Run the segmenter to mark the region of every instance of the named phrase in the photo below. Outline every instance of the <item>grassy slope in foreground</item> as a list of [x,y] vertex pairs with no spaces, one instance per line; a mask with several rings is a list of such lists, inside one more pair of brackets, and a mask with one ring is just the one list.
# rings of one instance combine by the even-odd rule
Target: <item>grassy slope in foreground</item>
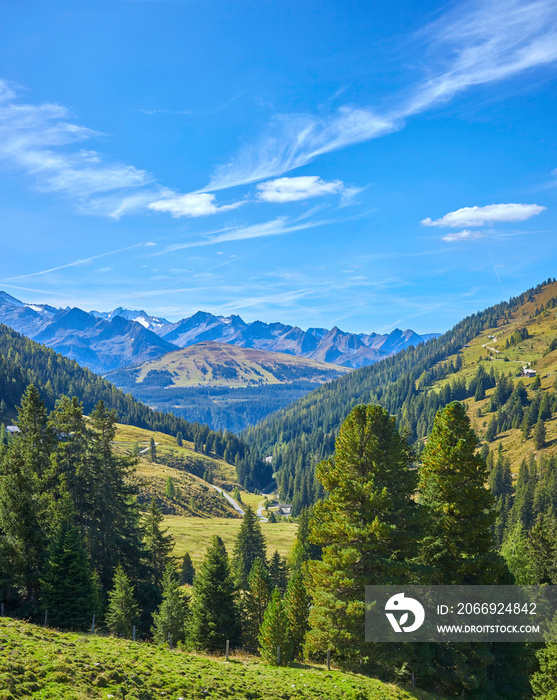
[[234,658],[230,661],[175,651],[145,643],[135,643],[121,639],[59,632],[3,617],[0,621],[0,700],[11,700],[29,696],[42,699],[85,700],[111,697],[129,700],[152,700],[164,697],[170,700],[196,700],[204,698],[219,698],[281,700],[293,699],[324,700],[402,700],[416,698],[433,700],[435,696],[419,691],[409,691],[362,676],[311,666],[299,666],[292,668],[276,668],[263,665],[253,658]]

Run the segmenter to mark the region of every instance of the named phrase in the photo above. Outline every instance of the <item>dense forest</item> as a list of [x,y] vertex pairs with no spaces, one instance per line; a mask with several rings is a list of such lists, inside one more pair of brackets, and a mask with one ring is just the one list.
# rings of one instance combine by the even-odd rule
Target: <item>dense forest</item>
[[48,409],[53,409],[57,400],[64,395],[75,396],[82,402],[84,414],[89,414],[100,400],[108,409],[115,410],[120,422],[168,434],[194,443],[199,451],[212,452],[235,465],[240,482],[252,488],[260,488],[268,484],[271,478],[269,466],[235,434],[212,431],[205,425],[189,422],[172,414],[154,410],[120,390],[108,381],[48,348],[33,341],[5,326],[0,324],[0,422],[10,423],[15,420],[18,405],[28,385],[33,383]]
[[[526,464],[517,487],[519,510],[502,551],[498,550],[496,492],[506,480],[506,464],[492,465],[491,476],[500,471],[498,483],[487,489],[488,469],[462,403],[452,402],[437,413],[418,471],[414,468],[415,454],[387,410],[376,404],[355,406],[338,431],[334,456],[317,465],[317,478],[328,497],[300,514],[299,531],[288,561],[276,553],[269,555],[258,518],[247,508],[231,554],[216,535],[196,571],[187,552],[179,568],[172,558],[173,538],[161,527],[162,516],[154,500],[140,518],[130,479],[135,459],[112,453],[116,416],[100,401],[85,420],[80,401],[63,395],[50,413],[32,384],[23,395],[17,423],[20,429],[0,451],[0,597],[5,613],[62,628],[85,630],[96,627],[120,637],[147,638],[155,642],[208,652],[223,651],[227,644],[259,654],[265,663],[286,664],[298,659],[321,661],[331,653],[337,666],[394,682],[412,682],[448,697],[467,697],[479,700],[528,700],[534,690],[537,700],[549,700],[556,684],[557,644],[537,645],[489,643],[370,644],[364,638],[364,585],[556,583],[557,523],[552,513],[537,512],[533,503],[552,500],[554,489]],[[555,464],[544,464],[544,474],[555,474]]]

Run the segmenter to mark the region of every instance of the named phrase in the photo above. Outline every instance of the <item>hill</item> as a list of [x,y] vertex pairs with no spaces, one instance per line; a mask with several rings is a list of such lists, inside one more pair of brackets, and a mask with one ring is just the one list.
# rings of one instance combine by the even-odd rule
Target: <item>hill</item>
[[[407,349],[373,366],[361,368],[310,393],[290,407],[272,415],[245,433],[247,441],[262,454],[271,455],[282,497],[296,500],[297,509],[321,496],[320,485],[314,480],[314,464],[333,453],[338,428],[353,406],[359,403],[376,402],[386,407],[397,419],[419,451],[432,426],[436,411],[452,400],[466,400],[475,427],[484,438],[487,427],[486,409],[487,399],[482,398],[479,406],[472,401],[477,391],[479,366],[492,370],[499,376],[510,372],[513,386],[520,380],[516,375],[527,362],[541,373],[542,391],[553,392],[553,373],[557,368],[557,327],[554,308],[557,302],[557,282],[549,280],[517,297],[467,317],[444,335],[424,345]],[[520,425],[514,425],[498,404],[497,430],[510,455],[510,447],[516,448]],[[532,451],[532,443],[523,446],[513,450],[513,467],[515,471],[523,455]],[[554,425],[550,419],[548,424],[549,436],[545,450],[553,452],[556,444],[552,440]],[[497,382],[497,377],[487,382],[484,388],[488,397]],[[534,397],[530,390],[524,407],[529,407]],[[552,395],[552,417],[556,409]],[[531,380],[523,379],[524,385],[531,385]]]
[[165,355],[155,360],[107,374],[107,378],[117,386],[157,409],[171,411],[191,421],[205,422],[214,429],[239,431],[263,418],[271,412],[291,403],[323,383],[349,372],[348,368],[286,354],[248,348],[222,343],[206,341]]
[[197,700],[207,697],[219,698],[282,700],[287,699],[320,700],[325,697],[331,700],[410,700],[414,698],[433,700],[434,696],[422,691],[408,690],[352,673],[345,673],[316,666],[298,665],[291,668],[267,667],[251,656],[232,656],[228,662],[221,658],[191,654],[150,644],[88,634],[64,633],[8,618],[0,618],[0,642],[3,652],[0,662],[0,699],[11,700],[19,697],[62,698],[66,700],[88,700],[92,698],[125,697],[129,700],[152,700],[164,697]]

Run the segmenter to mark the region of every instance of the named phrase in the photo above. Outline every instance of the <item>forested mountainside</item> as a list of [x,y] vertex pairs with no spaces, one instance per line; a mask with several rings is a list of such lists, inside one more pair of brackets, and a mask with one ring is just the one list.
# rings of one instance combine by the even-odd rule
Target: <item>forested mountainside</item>
[[[467,317],[442,336],[418,347],[407,349],[370,367],[361,368],[312,392],[287,408],[272,415],[244,433],[246,441],[263,456],[270,455],[282,497],[294,500],[295,512],[323,496],[322,487],[315,478],[315,464],[333,453],[338,427],[357,403],[377,403],[390,410],[419,452],[432,426],[437,409],[454,400],[461,401],[490,394],[512,374],[511,393],[519,380],[516,376],[528,362],[545,366],[540,359],[547,353],[545,362],[554,361],[557,369],[557,326],[553,309],[557,299],[557,285],[554,280],[548,280],[518,296]],[[508,406],[509,396],[494,399],[496,433],[511,429],[519,419]],[[515,357],[504,360],[501,351],[487,349],[494,344],[493,336],[503,336],[503,346],[514,347]],[[523,409],[534,403],[529,420],[533,420],[540,397],[530,391],[525,395]],[[520,357],[520,342],[527,342],[525,327],[529,336],[537,336],[536,348],[528,348],[527,357]],[[556,410],[549,377],[543,379],[550,396],[550,410]],[[486,407],[472,406],[469,413],[480,408],[484,416]],[[485,431],[484,418],[475,428]]]
[[211,431],[207,426],[196,423],[191,423],[172,414],[154,410],[117,388],[105,379],[51,349],[37,343],[7,327],[0,324],[0,422],[9,423],[15,420],[18,406],[27,386],[33,383],[37,388],[48,409],[52,409],[57,399],[64,395],[75,396],[82,402],[85,414],[89,414],[101,399],[107,408],[115,410],[121,423],[161,432],[175,437],[181,432],[183,439],[194,443],[197,451],[213,453],[235,465],[239,480],[259,489],[270,481],[270,468],[265,462],[258,460],[254,451],[250,449],[235,434]]

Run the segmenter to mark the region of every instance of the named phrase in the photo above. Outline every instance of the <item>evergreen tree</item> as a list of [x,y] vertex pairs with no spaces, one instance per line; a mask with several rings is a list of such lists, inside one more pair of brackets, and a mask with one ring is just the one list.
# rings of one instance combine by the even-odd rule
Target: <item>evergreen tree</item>
[[176,494],[176,492],[173,481],[171,476],[168,476],[166,483],[165,490],[165,496],[170,499],[174,499]]
[[305,587],[301,571],[295,571],[288,584],[285,596],[285,603],[287,612],[289,628],[289,636],[292,643],[293,654],[294,658],[300,658],[303,652],[306,634],[309,628],[308,617],[309,619],[310,598]]
[[529,559],[532,565],[535,583],[542,584],[553,584],[557,582],[557,522],[554,516],[549,514],[541,514],[538,517],[530,533],[528,540],[528,549]]
[[155,463],[156,461],[156,444],[154,439],[151,435],[148,448],[148,457],[150,462]]
[[544,423],[542,419],[539,417],[533,431],[533,437],[535,449],[538,450],[542,449],[545,445],[546,439],[546,431]]
[[277,652],[277,648],[280,647],[280,661],[281,665],[286,665],[292,660],[292,648],[287,611],[279,591],[275,588],[270,601],[265,612],[259,635],[259,651],[264,662],[274,665],[278,663]]
[[285,558],[281,557],[277,549],[275,550],[269,563],[269,574],[272,587],[278,587],[281,593],[283,595],[287,587],[288,577],[287,565]]
[[260,559],[264,563],[266,563],[266,545],[264,536],[262,532],[260,523],[252,508],[248,506],[243,517],[242,523],[236,539],[233,557],[234,569],[237,585],[241,589],[246,589],[248,585],[248,577],[251,570],[256,559]]
[[236,646],[240,643],[241,631],[234,582],[225,546],[221,538],[215,535],[201,565],[196,573],[191,609],[191,625],[189,637],[195,648],[211,650],[224,649],[227,639],[232,647]]
[[132,632],[132,628],[138,617],[139,609],[134,597],[134,588],[125,573],[122,567],[118,565],[115,571],[113,588],[108,594],[109,601],[106,616],[106,623],[109,630],[112,634],[121,637],[130,637]]
[[427,509],[428,521],[427,532],[422,544],[422,560],[432,568],[431,582],[438,584],[485,584],[500,583],[505,576],[506,568],[502,559],[494,550],[492,530],[496,517],[495,505],[492,495],[485,487],[487,474],[486,465],[475,452],[477,439],[471,428],[464,405],[454,401],[438,413],[427,446],[423,453],[423,463],[420,473],[421,504]]
[[177,446],[182,447],[183,445],[183,435],[181,431],[178,431],[177,435],[176,436],[176,442]]
[[492,442],[495,438],[497,434],[498,430],[497,420],[495,416],[493,416],[490,421],[487,428],[485,438],[488,442]]
[[174,540],[172,535],[167,535],[168,528],[161,529],[161,524],[164,519],[162,514],[154,498],[152,498],[148,512],[145,515],[142,523],[144,535],[144,544],[155,585],[159,587],[162,583],[163,576],[168,563],[170,554],[174,547]]
[[261,560],[258,557],[255,561],[248,579],[248,587],[244,594],[242,604],[243,636],[243,640],[244,646],[254,649],[257,647],[258,636],[260,627],[263,621],[264,614],[271,597],[272,585],[270,577]]
[[48,620],[56,627],[83,630],[90,625],[93,614],[98,614],[98,597],[93,574],[89,565],[84,542],[80,532],[73,522],[73,514],[67,506],[64,513],[60,515],[49,547],[45,570],[41,583],[41,600],[43,608],[48,611]]
[[182,563],[180,581],[182,585],[188,584],[193,586],[195,574],[195,569],[190,556],[189,552],[185,552]]
[[166,568],[163,579],[162,601],[157,612],[153,613],[153,637],[156,643],[161,644],[167,643],[170,637],[172,644],[185,641],[186,634],[187,600],[180,591],[179,584],[173,565],[169,563]]
[[396,430],[395,421],[386,410],[376,405],[359,405],[353,409],[341,427],[336,443],[335,457],[318,465],[317,475],[330,497],[315,506],[310,540],[323,548],[323,559],[309,562],[313,606],[310,612],[310,631],[306,645],[309,653],[318,653],[330,648],[345,666],[367,664],[376,651],[364,642],[364,585],[412,583],[412,560],[415,555],[418,532],[415,504],[413,500],[416,484],[416,474],[409,469],[413,459],[409,446]]

